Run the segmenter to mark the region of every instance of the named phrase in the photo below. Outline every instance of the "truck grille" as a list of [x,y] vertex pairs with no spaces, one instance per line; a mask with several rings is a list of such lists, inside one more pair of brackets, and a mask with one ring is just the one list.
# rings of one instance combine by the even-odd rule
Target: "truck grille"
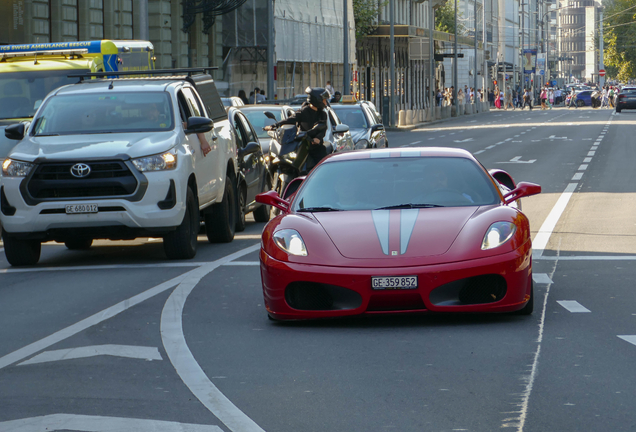
[[29,181],[27,188],[30,195],[36,199],[57,199],[103,197],[125,196],[133,194],[137,188],[138,181],[128,167],[123,161],[101,161],[87,163],[91,170],[89,176],[82,178],[76,178],[71,173],[71,167],[77,162],[49,163],[44,163],[37,166]]

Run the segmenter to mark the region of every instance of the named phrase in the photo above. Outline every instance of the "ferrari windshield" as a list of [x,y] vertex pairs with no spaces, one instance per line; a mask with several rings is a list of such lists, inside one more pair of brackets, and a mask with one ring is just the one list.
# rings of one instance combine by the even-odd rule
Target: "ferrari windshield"
[[485,171],[476,163],[470,159],[455,157],[391,157],[340,161],[321,164],[307,180],[295,201],[294,210],[310,212],[341,210],[364,210],[491,205],[501,202],[497,190]]
[[97,93],[62,95],[54,96],[48,99],[45,105],[34,121],[33,135],[60,135],[137,132],[167,131],[173,129],[174,124],[172,110],[168,93],[164,92],[130,92],[122,93],[111,92],[107,93]]

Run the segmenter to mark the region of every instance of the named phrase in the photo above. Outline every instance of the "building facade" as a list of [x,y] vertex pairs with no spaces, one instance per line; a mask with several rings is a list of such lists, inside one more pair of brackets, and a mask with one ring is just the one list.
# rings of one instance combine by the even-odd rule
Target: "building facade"
[[559,61],[560,74],[570,80],[574,79],[582,81],[598,82],[598,54],[595,42],[598,30],[599,9],[600,5],[593,0],[569,0],[560,4],[559,19],[558,44],[561,58],[566,60]]

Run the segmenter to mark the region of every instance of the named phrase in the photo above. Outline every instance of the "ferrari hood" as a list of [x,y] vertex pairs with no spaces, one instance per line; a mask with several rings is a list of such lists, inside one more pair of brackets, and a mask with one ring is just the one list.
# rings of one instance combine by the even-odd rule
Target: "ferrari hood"
[[344,257],[354,259],[371,259],[393,257],[427,257],[441,255],[448,251],[466,223],[479,207],[449,207],[444,208],[409,209],[399,210],[351,211],[315,213],[314,216],[325,230],[338,250]]

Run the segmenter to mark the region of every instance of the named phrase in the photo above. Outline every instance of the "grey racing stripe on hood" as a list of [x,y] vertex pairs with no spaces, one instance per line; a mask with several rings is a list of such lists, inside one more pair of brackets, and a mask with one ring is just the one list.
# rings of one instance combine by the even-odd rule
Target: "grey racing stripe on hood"
[[400,211],[400,254],[404,254],[406,251],[419,213],[419,209],[405,209]]
[[372,210],[372,216],[376,232],[381,245],[382,250],[385,255],[389,255],[389,219],[390,211],[386,210]]

